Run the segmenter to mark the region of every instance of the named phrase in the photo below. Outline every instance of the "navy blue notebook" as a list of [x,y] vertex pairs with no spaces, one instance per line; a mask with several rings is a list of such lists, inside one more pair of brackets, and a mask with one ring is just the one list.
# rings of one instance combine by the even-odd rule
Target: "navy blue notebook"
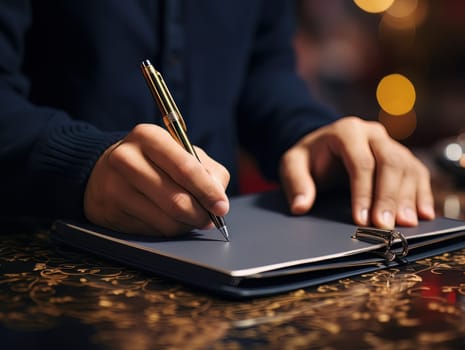
[[446,218],[420,222],[419,226],[412,228],[399,228],[408,245],[408,255],[387,262],[385,253],[388,248],[400,252],[404,247],[400,239],[394,239],[391,246],[387,247],[383,240],[363,240],[354,238],[357,229],[344,214],[348,212],[344,206],[333,205],[329,211],[315,211],[303,216],[290,216],[283,194],[277,191],[233,198],[226,220],[232,241],[226,242],[217,230],[196,230],[174,239],[163,239],[147,236],[130,235],[112,231],[87,223],[63,221],[56,221],[53,237],[60,242],[133,266],[222,295],[238,298],[261,296],[307,287],[387,267],[414,261],[418,259],[465,247],[465,222]]

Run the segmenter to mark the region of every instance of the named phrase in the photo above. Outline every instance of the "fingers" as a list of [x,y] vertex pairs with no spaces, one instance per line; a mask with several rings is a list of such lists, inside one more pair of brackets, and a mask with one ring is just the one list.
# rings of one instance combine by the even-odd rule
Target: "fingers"
[[[169,134],[162,129],[152,125],[144,125],[134,129],[133,135],[142,145],[142,152],[146,158],[150,160],[153,164],[164,171],[170,179],[194,197],[199,202],[202,207],[216,215],[222,216],[226,214],[229,209],[229,203],[224,188],[219,181],[215,181],[204,165],[178,145]],[[183,201],[182,196],[176,196],[175,200]],[[156,137],[152,134],[157,131]]]
[[[410,225],[414,225],[417,223],[416,212],[416,206],[411,204],[415,199],[415,184],[411,175],[409,177],[406,167],[410,168],[405,151],[389,140],[387,145],[387,138],[385,135],[382,139],[376,138],[370,140],[374,156],[376,160],[377,166],[375,177],[376,182],[373,201],[372,214],[372,220],[375,226],[386,228],[392,228],[395,226],[397,213],[403,224]],[[386,146],[390,143],[390,147]]]
[[[130,187],[124,177],[118,174],[114,174],[111,179],[105,183],[106,201],[112,204],[98,207],[99,213],[93,217],[88,217],[94,222],[101,225],[118,231],[163,236],[169,237],[192,230],[195,226],[182,223],[165,214],[162,210],[152,202],[143,194]],[[204,221],[206,225],[208,221],[206,217]]]
[[432,192],[431,185],[430,175],[428,169],[421,163],[419,168],[420,174],[417,184],[417,208],[419,217],[423,219],[430,220],[435,219],[434,201],[434,197]]
[[384,130],[381,134],[376,135],[371,139],[370,144],[377,164],[376,179],[376,186],[372,211],[372,222],[377,226],[391,228],[396,224],[404,226],[414,226],[418,224],[418,219],[434,219],[434,213],[433,198],[428,170],[408,149],[390,138]]
[[[411,226],[417,225],[419,219],[431,219],[435,217],[429,173],[426,167],[405,147],[390,137],[380,123],[364,121],[355,117],[346,117],[308,135],[284,154],[281,160],[280,174],[293,213],[302,213],[310,208],[315,197],[315,186],[311,173],[317,179],[322,179],[340,176],[334,172],[334,163],[342,161],[349,176],[352,201],[352,213],[354,222],[358,225],[372,225],[385,228],[392,228],[396,225]],[[297,198],[301,198],[302,202],[298,204]]]
[[404,226],[414,226],[418,224],[418,216],[416,208],[416,185],[417,179],[412,173],[407,171],[404,174],[402,181],[399,186],[398,191],[397,208],[397,212],[393,212],[395,220],[399,225]]
[[351,142],[339,141],[334,147],[337,153],[339,153],[349,175],[352,198],[352,210],[354,222],[359,225],[368,225],[370,222],[373,194],[375,187],[374,173],[376,169],[376,160],[373,155],[371,150],[367,145],[367,140],[358,134],[362,134],[355,128],[351,128],[353,135]]
[[398,210],[397,218],[400,225],[411,226],[416,225],[417,221],[411,213],[416,214],[416,218],[429,220],[434,219],[435,215],[434,206],[434,200],[430,182],[430,175],[428,170],[418,159],[409,157],[409,163],[412,166],[404,174],[404,179],[403,186],[400,191],[401,196],[399,202],[400,204]]
[[291,212],[294,214],[302,214],[307,212],[313,204],[315,199],[315,185],[310,173],[310,160],[307,153],[298,148],[286,153],[283,157],[280,164],[280,175],[284,191],[287,197]]
[[197,227],[207,226],[209,220],[208,216],[204,214],[205,210],[202,211],[203,222],[196,220],[195,224],[187,224],[178,220],[173,216],[169,215],[161,208],[156,205],[143,194],[130,188],[126,188],[126,190],[120,191],[114,201],[115,205],[113,208],[118,208],[115,212],[107,214],[108,220],[120,230],[132,232],[135,230],[140,233],[169,237],[188,232]]
[[122,140],[111,147],[99,158],[89,178],[84,197],[84,211],[89,220],[95,223],[124,232],[141,233],[171,236],[197,228],[212,227],[207,209],[217,215],[225,215],[230,207],[225,192],[229,179],[229,174],[225,168],[210,158],[203,151],[198,150],[204,163],[200,164],[196,158],[188,153],[162,128],[152,125],[142,125],[137,127]]
[[200,148],[194,147],[196,150],[196,152],[200,159],[202,164],[208,173],[212,176],[214,180],[220,183],[221,188],[225,189],[228,185],[230,180],[230,175],[227,169],[222,165],[211,158]]
[[[208,219],[208,215],[206,211],[195,198],[178,184],[171,179],[167,173],[145,157],[140,151],[136,144],[130,142],[126,142],[121,144],[118,148],[114,150],[108,160],[111,167],[117,171],[117,174],[125,179],[131,179],[126,185],[132,187],[133,191],[144,195],[152,206],[156,206],[159,212],[161,210],[167,215],[171,216],[176,221],[198,227],[205,225]],[[148,206],[144,204],[144,208]]]
[[[396,225],[409,226],[414,226],[418,224],[418,219],[434,219],[433,198],[429,178],[429,172],[419,160],[406,148],[391,138],[380,124],[375,122],[364,122],[360,125],[359,134],[366,137],[358,137],[366,143],[363,159],[361,163],[354,162],[351,166],[355,169],[365,168],[364,163],[376,165],[371,170],[371,178],[361,175],[359,170],[350,171],[354,222],[363,225],[371,224],[378,227],[392,228]],[[361,206],[368,202],[367,195],[372,188],[371,203],[367,220],[363,220],[365,216],[359,216]],[[366,161],[370,158],[366,150],[367,148],[371,154],[374,161]],[[357,156],[348,156],[357,160]]]

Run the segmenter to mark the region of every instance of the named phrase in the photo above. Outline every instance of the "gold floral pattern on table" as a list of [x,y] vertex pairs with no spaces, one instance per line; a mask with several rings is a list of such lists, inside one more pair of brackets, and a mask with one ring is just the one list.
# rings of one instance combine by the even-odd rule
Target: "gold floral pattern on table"
[[386,349],[432,348],[439,349],[458,346],[465,342],[465,250],[441,255],[399,268],[391,268],[315,287],[274,296],[243,301],[220,299],[201,291],[182,286],[175,282],[88,255],[51,242],[47,231],[33,235],[19,234],[0,235],[0,326],[4,329],[23,332],[43,332],[57,328],[68,319],[91,328],[88,344],[99,344],[99,348],[118,349],[150,349],[155,345],[170,348],[213,349],[263,348],[279,349],[340,348],[378,347]]

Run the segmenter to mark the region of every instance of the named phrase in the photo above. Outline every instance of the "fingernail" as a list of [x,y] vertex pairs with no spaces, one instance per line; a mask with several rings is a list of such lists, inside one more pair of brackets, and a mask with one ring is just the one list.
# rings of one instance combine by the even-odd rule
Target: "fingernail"
[[211,176],[213,180],[220,188],[224,190],[224,188],[221,182],[216,176],[212,174]]
[[368,223],[368,209],[366,208],[364,208],[360,210],[360,218],[361,222],[363,225],[367,225]]
[[416,213],[412,208],[408,207],[403,210],[403,214],[404,218],[408,220],[409,222],[416,223],[418,220]]
[[293,199],[293,204],[292,202],[293,207],[298,206],[302,206],[306,204],[306,197],[302,194],[297,194]]
[[217,201],[214,205],[212,209],[212,212],[216,215],[220,215],[220,216],[224,215],[228,212],[229,208],[229,203],[226,201],[220,200],[222,201]]
[[297,215],[302,214],[307,210],[307,200],[306,196],[302,194],[298,194],[293,197],[291,206],[291,211],[292,213]]
[[429,218],[434,218],[435,216],[435,211],[433,206],[431,205],[423,205],[421,208],[421,212],[426,216]]
[[387,210],[383,212],[382,217],[383,225],[387,228],[393,228],[394,226],[394,219],[393,214],[389,211]]

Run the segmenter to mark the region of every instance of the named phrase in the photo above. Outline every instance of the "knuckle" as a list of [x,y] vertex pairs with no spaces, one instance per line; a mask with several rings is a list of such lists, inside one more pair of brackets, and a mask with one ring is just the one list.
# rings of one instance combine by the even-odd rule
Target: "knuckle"
[[354,133],[358,133],[359,130],[363,130],[367,125],[368,122],[356,116],[349,116],[340,119],[333,124],[334,128],[333,133],[337,135],[340,134],[344,135],[343,134],[347,133],[348,129]]
[[113,168],[117,168],[120,166],[124,159],[125,158],[121,156],[120,151],[113,150],[115,151],[111,152],[107,158],[107,161],[109,165]]
[[375,137],[379,137],[384,138],[388,135],[387,131],[383,124],[377,121],[368,121],[356,116],[350,116],[339,119],[334,125],[335,129],[340,132],[347,132],[347,130],[369,130]]
[[360,134],[363,129],[364,129],[367,122],[358,117],[354,116],[348,116],[350,117],[345,117],[339,120],[332,124],[328,130],[330,132],[326,135],[334,139],[335,142],[341,142],[340,146],[344,146],[344,142],[342,140],[346,137],[349,130],[352,135],[356,135]]
[[363,155],[359,155],[354,159],[355,164],[361,173],[362,172],[372,172],[374,171],[376,166],[375,161],[375,159],[370,155],[367,154]]
[[364,122],[362,119],[356,116],[349,116],[339,120],[337,123],[338,127],[340,127],[344,129],[349,128],[359,128]]
[[127,146],[124,142],[119,144],[116,147],[111,150],[107,158],[107,163],[114,168],[124,167],[128,165],[130,161],[130,157],[128,157],[128,153]]
[[221,178],[222,178],[226,186],[229,182],[231,177],[230,173],[226,167],[222,165],[220,165],[220,171],[222,174]]
[[201,170],[199,169],[202,168],[200,164],[195,157],[189,155],[188,157],[187,155],[185,161],[176,164],[177,170],[177,172],[184,176],[188,177],[197,172]]
[[378,207],[383,208],[396,208],[397,206],[397,197],[393,194],[384,194],[382,197],[377,200]]
[[370,124],[372,128],[374,133],[379,137],[384,137],[388,136],[387,130],[383,124],[377,121],[371,121]]
[[393,153],[387,151],[383,151],[382,154],[383,166],[388,168],[397,169],[402,167],[404,163],[400,161],[401,157]]
[[169,207],[170,212],[174,219],[178,220],[183,218],[185,217],[185,213],[190,209],[192,205],[190,196],[188,194],[184,193],[176,193],[171,196],[171,202],[169,206],[170,208]]
[[230,178],[230,174],[227,168],[221,164],[216,162],[215,162],[212,168],[208,169],[207,168],[207,172],[211,174],[214,178],[218,180],[220,184],[224,187],[229,183]]
[[370,204],[372,200],[372,195],[370,191],[359,191],[356,193],[354,193],[353,198],[353,205],[355,206],[364,207],[368,207]]
[[399,208],[404,208],[408,207],[411,208],[415,208],[415,194],[413,193],[409,194],[407,194],[400,199],[399,200]]
[[131,134],[131,136],[133,136],[137,138],[145,138],[152,133],[153,133],[154,127],[154,125],[142,123],[137,125],[132,129]]

